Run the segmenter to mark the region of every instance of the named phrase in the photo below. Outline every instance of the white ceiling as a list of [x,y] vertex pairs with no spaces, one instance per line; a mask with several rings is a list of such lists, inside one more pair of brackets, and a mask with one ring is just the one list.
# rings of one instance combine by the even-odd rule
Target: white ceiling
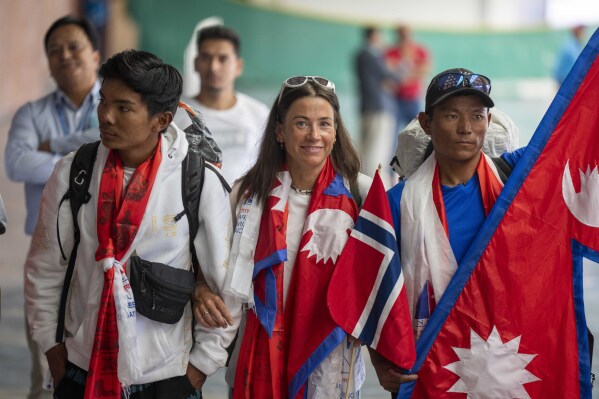
[[443,30],[452,29],[460,30],[534,28],[548,25],[554,27],[563,27],[582,23],[590,25],[599,23],[599,0],[593,0],[250,0],[251,3],[301,14],[322,17],[329,19],[362,23],[374,23],[382,25],[393,25],[399,23],[407,23],[418,28]]

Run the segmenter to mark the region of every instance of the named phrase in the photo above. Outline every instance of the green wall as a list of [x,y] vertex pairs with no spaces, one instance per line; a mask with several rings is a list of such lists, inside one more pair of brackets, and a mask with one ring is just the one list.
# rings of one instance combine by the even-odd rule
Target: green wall
[[[226,24],[237,30],[242,38],[242,54],[246,61],[246,69],[241,83],[250,85],[269,84],[295,74],[317,74],[329,77],[339,85],[353,84],[352,57],[361,42],[361,25],[316,19],[272,11],[225,0],[180,0],[167,2],[162,0],[130,0],[130,12],[141,28],[141,48],[157,53],[169,62],[181,68],[183,50],[196,23],[206,17],[221,16]],[[427,45],[433,56],[433,70],[437,71],[458,65],[482,72],[493,78],[518,77],[543,77],[550,76],[555,51],[568,32],[545,30],[510,32],[465,31],[461,32],[423,31],[416,30],[415,35],[417,40]],[[391,32],[387,29],[387,38],[391,40]]]
[[182,53],[197,22],[211,16],[219,16],[223,18],[226,25],[235,29],[242,39],[242,55],[245,60],[245,69],[240,85],[260,85],[280,82],[287,77],[296,74],[318,74],[339,81],[349,82],[352,72],[350,66],[351,55],[360,42],[360,31],[358,27],[346,24],[326,22],[267,11],[227,1],[189,0],[180,0],[176,2],[178,12],[168,12],[173,8],[166,6],[166,2],[155,0],[131,0],[130,4],[131,14],[139,23],[141,30],[141,48],[158,54],[167,61],[180,68],[182,64]]
[[[352,57],[361,44],[363,26],[353,23],[296,15],[264,9],[228,0],[129,0],[130,14],[139,23],[141,37],[140,48],[156,53],[168,62],[181,68],[183,51],[196,24],[207,17],[219,16],[242,37],[242,55],[245,60],[245,70],[237,84],[238,88],[270,105],[277,95],[280,84],[286,77],[301,74],[321,75],[331,79],[336,84],[344,119],[354,137],[360,128]],[[567,30],[553,30],[545,29],[503,32],[483,30],[439,31],[415,29],[415,39],[428,47],[433,57],[431,76],[437,72],[452,67],[462,66],[491,77],[496,83],[494,91],[498,106],[512,115],[522,130],[532,133],[546,106],[544,101],[533,103],[520,98],[515,86],[519,79],[550,77],[556,51],[568,34]],[[387,41],[393,41],[392,30],[388,26],[385,30]]]

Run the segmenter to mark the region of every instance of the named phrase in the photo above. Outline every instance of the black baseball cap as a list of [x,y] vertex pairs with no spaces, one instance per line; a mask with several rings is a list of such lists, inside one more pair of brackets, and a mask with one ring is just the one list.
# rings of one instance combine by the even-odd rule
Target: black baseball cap
[[494,107],[494,102],[489,96],[491,89],[491,82],[489,78],[483,75],[474,73],[468,69],[462,68],[453,68],[444,71],[436,75],[431,81],[427,89],[425,101],[425,112],[429,112],[431,108],[437,105],[446,99],[458,93],[471,94],[479,96],[487,107]]

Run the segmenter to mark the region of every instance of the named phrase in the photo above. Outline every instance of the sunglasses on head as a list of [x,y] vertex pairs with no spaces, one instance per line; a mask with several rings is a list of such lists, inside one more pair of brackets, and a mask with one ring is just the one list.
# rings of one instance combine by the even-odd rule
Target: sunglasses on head
[[439,76],[431,83],[431,86],[441,91],[462,87],[466,87],[471,88],[486,94],[489,94],[491,90],[491,82],[489,78],[480,74],[475,74],[454,72],[450,72]]
[[335,84],[331,81],[325,78],[317,76],[294,76],[286,79],[283,83],[280,90],[278,98],[278,104],[280,105],[281,98],[283,93],[286,88],[296,88],[305,85],[308,81],[312,81],[321,86],[332,91],[335,94]]

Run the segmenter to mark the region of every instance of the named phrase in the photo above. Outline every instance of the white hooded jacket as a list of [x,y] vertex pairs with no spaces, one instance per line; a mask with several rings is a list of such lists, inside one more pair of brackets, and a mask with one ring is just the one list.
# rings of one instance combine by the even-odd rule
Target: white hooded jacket
[[[192,338],[192,309],[189,303],[180,321],[171,325],[150,320],[137,313],[136,319],[137,349],[141,362],[142,376],[134,384],[147,383],[185,374],[189,362],[208,376],[225,365],[227,357],[226,349],[233,340],[241,315],[241,303],[234,297],[223,292],[232,235],[232,221],[228,195],[215,172],[207,167],[199,207],[199,229],[194,242],[203,275],[213,292],[220,294],[235,320],[234,326],[214,329],[205,328],[195,323],[195,343]],[[72,218],[69,201],[65,201],[59,209],[59,201],[68,188],[69,172],[75,153],[71,153],[58,162],[43,192],[40,213],[25,267],[25,286],[26,310],[33,337],[44,352],[56,345],[55,338],[60,297],[68,261],[62,259],[58,243],[56,223],[60,228],[60,239],[66,254],[70,254],[74,242]],[[127,260],[133,251],[143,259],[187,270],[191,269],[191,255],[189,251],[189,226],[185,216],[176,222],[173,218],[183,210],[181,186],[182,162],[187,153],[188,145],[184,133],[172,123],[162,136],[162,161],[138,233],[123,260]],[[109,152],[107,148],[100,144],[90,184],[91,200],[82,206],[78,215],[81,237],[67,304],[65,325],[68,360],[87,371],[91,354],[104,278],[101,263],[94,260],[98,245],[96,218],[100,178]]]

